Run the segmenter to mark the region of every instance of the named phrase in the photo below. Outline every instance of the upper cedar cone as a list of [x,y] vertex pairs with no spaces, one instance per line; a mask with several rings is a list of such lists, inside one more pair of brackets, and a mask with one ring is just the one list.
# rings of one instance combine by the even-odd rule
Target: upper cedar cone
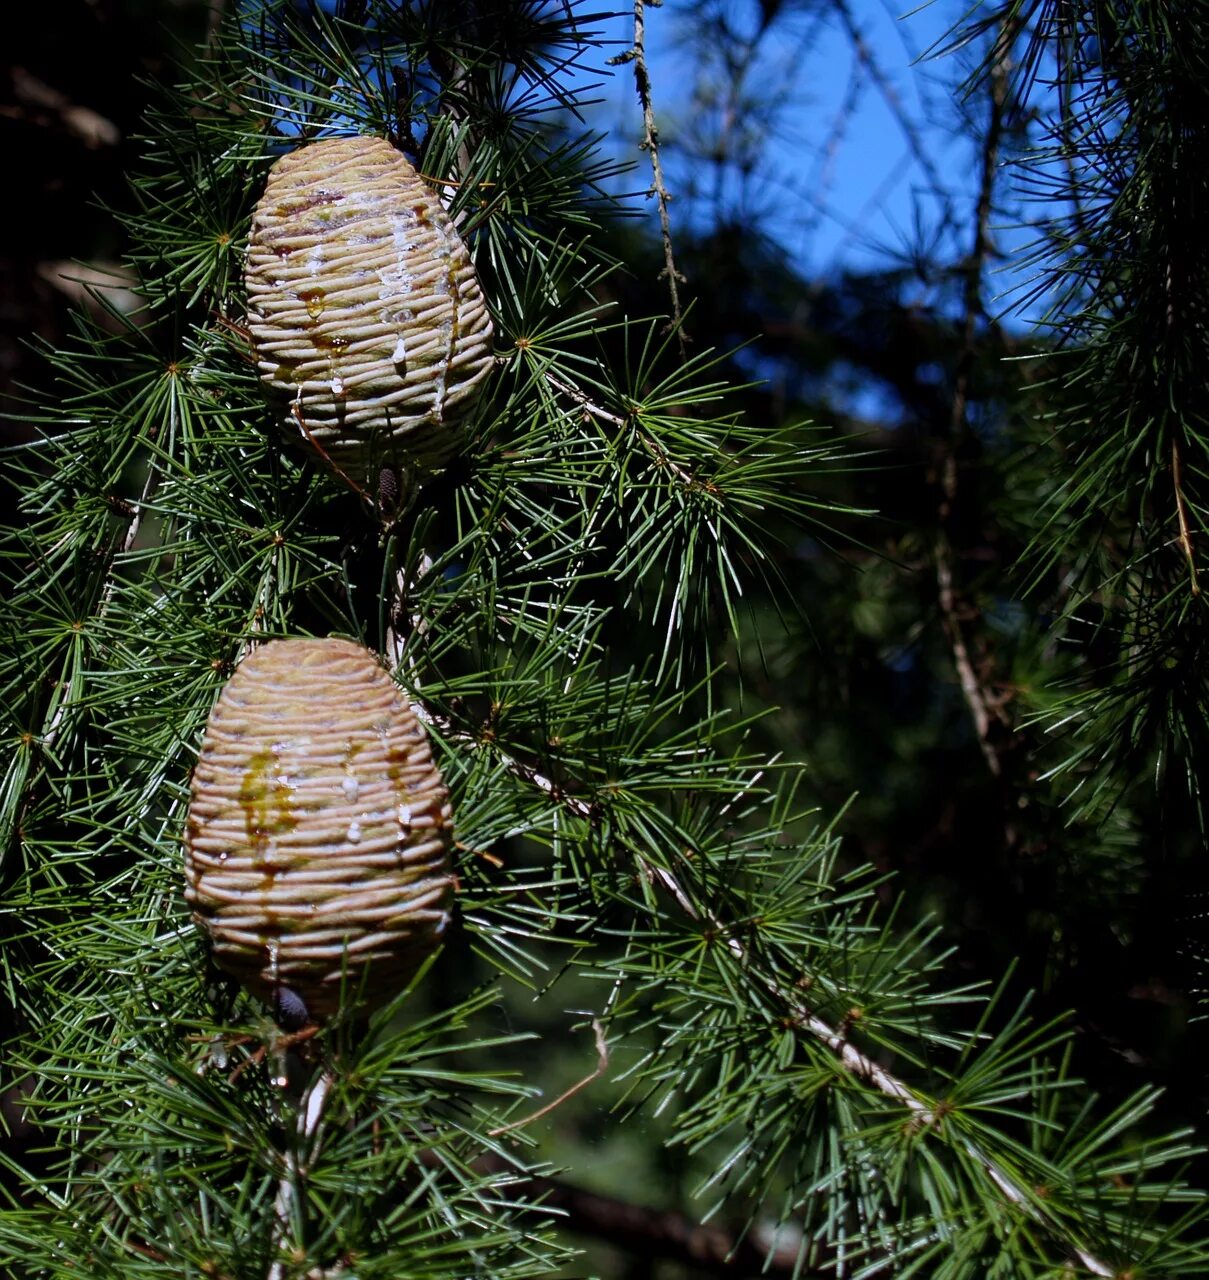
[[278,402],[281,426],[289,437],[341,470],[363,490],[385,465],[399,468],[409,493],[423,474],[444,464],[462,443],[461,427],[474,408],[493,361],[491,320],[467,249],[436,195],[407,160],[382,138],[361,136],[314,141],[276,161],[253,217],[247,264],[248,322],[261,376]]

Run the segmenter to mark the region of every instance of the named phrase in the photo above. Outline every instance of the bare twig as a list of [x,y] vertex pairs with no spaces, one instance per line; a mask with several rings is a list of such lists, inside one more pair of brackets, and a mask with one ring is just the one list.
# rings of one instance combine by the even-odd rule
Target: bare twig
[[629,425],[627,419],[610,411],[595,403],[579,388],[561,379],[551,371],[546,370],[544,374],[545,381],[554,389],[570,398],[589,416],[609,423],[623,429]]
[[963,696],[969,709],[981,752],[992,776],[1001,776],[1002,764],[997,750],[990,740],[992,719],[988,699],[976,672],[965,639],[953,578],[952,548],[942,534],[936,541],[936,572],[938,588],[938,601],[944,626]]
[[[791,1008],[796,1025],[827,1045],[851,1074],[873,1085],[882,1093],[907,1107],[925,1125],[932,1125],[938,1117],[935,1109],[884,1068],[855,1047],[847,1037],[813,1013],[799,996],[790,994],[775,983],[765,979],[760,982],[768,993]],[[672,872],[644,861],[639,863],[641,872],[650,882],[658,884],[673,897],[684,913],[692,919],[705,922],[724,940],[728,950],[740,961],[746,963],[750,957],[746,946],[714,917],[703,915]]]
[[333,459],[313,435],[306,423],[302,410],[302,392],[300,388],[297,398],[290,403],[290,412],[309,445],[339,479],[365,502],[370,509],[376,509],[375,499],[359,484],[348,475]]
[[683,313],[678,286],[686,279],[675,265],[669,210],[671,196],[667,189],[659,149],[658,128],[652,101],[650,76],[645,54],[645,0],[634,0],[634,41],[631,49],[613,61],[618,63],[628,61],[633,63],[636,86],[643,114],[643,138],[639,148],[647,151],[651,162],[653,183],[649,193],[657,196],[665,265],[661,274],[667,278],[672,307],[672,319],[682,359],[687,356],[687,337],[683,325]]
[[[1195,596],[1200,594],[1199,579],[1186,503],[1183,490],[1182,465],[1182,454],[1180,446],[1180,431],[1178,427],[1173,434],[1171,449],[1171,473],[1179,533],[1178,540],[1187,562],[1189,571],[1191,593]],[[1176,289],[1173,264],[1168,261],[1166,276],[1166,289],[1168,297],[1166,324],[1169,331],[1175,327],[1177,319]]]
[[846,0],[836,0],[834,7],[846,30],[856,58],[878,90],[906,139],[913,158],[928,179],[935,194],[947,198],[948,190],[930,157],[919,130],[905,108],[895,86],[875,57],[863,33],[857,25]]
[[609,1056],[602,1025],[598,1019],[593,1018],[591,1023],[594,1033],[597,1056],[597,1065],[593,1071],[566,1090],[556,1098],[528,1116],[488,1131],[488,1136],[495,1137],[520,1129],[553,1111],[604,1074],[608,1066]]

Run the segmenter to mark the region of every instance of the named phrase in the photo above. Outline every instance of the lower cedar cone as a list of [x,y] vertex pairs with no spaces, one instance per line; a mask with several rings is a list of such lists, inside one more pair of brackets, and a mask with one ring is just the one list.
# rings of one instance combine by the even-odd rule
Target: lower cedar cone
[[210,715],[194,774],[185,845],[186,898],[211,937],[216,963],[277,1009],[295,1006],[300,997],[312,1019],[325,1019],[352,1001],[363,1012],[394,997],[438,943],[448,923],[453,883],[450,861],[451,819],[449,800],[422,727],[392,679],[368,650],[345,640],[292,639],[269,642],[248,655],[225,687]]

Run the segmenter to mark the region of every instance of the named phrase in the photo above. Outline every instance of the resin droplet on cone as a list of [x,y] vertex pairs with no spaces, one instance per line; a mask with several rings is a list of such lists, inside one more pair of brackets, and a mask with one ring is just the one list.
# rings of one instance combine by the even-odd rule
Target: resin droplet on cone
[[261,376],[278,402],[281,425],[287,436],[332,462],[366,490],[384,465],[397,467],[410,482],[445,463],[461,446],[461,428],[474,409],[493,360],[489,314],[466,247],[435,194],[403,156],[382,138],[352,137],[313,142],[277,160],[253,216],[247,268],[248,320]]
[[276,1007],[285,991],[301,998],[311,1018],[329,1017],[339,1008],[343,992],[367,1009],[393,998],[439,941],[447,925],[453,881],[450,865],[451,822],[448,795],[431,755],[425,731],[392,680],[369,651],[349,641],[296,639],[268,643],[248,655],[221,693],[208,722],[193,780],[185,847],[186,896],[198,921],[210,932],[217,964]]

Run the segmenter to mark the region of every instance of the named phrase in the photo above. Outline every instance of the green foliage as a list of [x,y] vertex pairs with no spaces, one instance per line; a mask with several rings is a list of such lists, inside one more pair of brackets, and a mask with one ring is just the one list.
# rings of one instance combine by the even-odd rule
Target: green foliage
[[1197,164],[1209,119],[1205,82],[1209,45],[1194,14],[1141,0],[1123,5],[1093,5],[1075,24],[1066,24],[1053,6],[1014,3],[987,9],[974,26],[1028,34],[1019,83],[1020,105],[1039,79],[1044,85],[1045,138],[1020,160],[1022,184],[1047,202],[1046,215],[1027,262],[1035,271],[1031,289],[1047,306],[1045,321],[1067,353],[1057,367],[1063,392],[1051,428],[1057,483],[1048,484],[1032,544],[1033,586],[1060,579],[1063,628],[1074,647],[1096,650],[1095,669],[1072,675],[1063,697],[1044,712],[1044,723],[1062,734],[1068,749],[1058,768],[1089,813],[1127,791],[1133,778],[1152,776],[1177,807],[1176,789],[1185,789],[1204,830],[1201,757],[1209,740],[1209,688],[1205,673],[1206,605],[1200,575],[1209,524],[1205,481],[1208,457],[1203,316],[1209,265],[1203,246],[1204,181]]
[[[151,121],[129,226],[149,316],[114,336],[82,320],[73,342],[47,356],[54,380],[37,442],[7,454],[20,515],[3,534],[0,699],[8,761],[0,803],[4,993],[17,1018],[3,1068],[36,1135],[24,1151],[7,1157],[0,1258],[16,1275],[244,1277],[543,1276],[567,1255],[532,1178],[572,1150],[529,1135],[535,1096],[554,1097],[566,1029],[598,1023],[618,1064],[586,1088],[613,1104],[612,1127],[658,1121],[712,1211],[794,1239],[794,1274],[1048,1277],[1209,1273],[1202,1198],[1183,1179],[1196,1147],[1184,1132],[1155,1136],[1152,1091],[1103,1106],[1069,1072],[1066,1029],[958,979],[930,926],[902,923],[879,905],[886,886],[840,862],[837,835],[801,802],[801,770],[756,750],[759,726],[727,704],[733,681],[716,663],[719,638],[742,630],[748,593],[786,594],[776,555],[778,531],[822,530],[855,505],[820,495],[846,456],[842,443],[804,424],[769,430],[747,417],[715,351],[681,360],[661,320],[611,316],[599,288],[611,271],[593,138],[572,133],[572,68],[601,54],[592,13],[524,2],[508,9],[507,38],[468,6],[345,5],[342,18],[275,2],[229,24],[190,82]],[[242,654],[262,637],[309,632],[351,635],[383,654],[429,724],[457,816],[461,917],[439,962],[365,1028],[346,1018],[294,1047],[251,1000],[216,977],[183,902],[179,847],[190,767],[210,705]],[[394,525],[274,431],[241,331],[240,254],[252,203],[273,154],[329,126],[419,142],[421,171],[452,183],[496,317],[498,367],[487,414],[463,457]]]

